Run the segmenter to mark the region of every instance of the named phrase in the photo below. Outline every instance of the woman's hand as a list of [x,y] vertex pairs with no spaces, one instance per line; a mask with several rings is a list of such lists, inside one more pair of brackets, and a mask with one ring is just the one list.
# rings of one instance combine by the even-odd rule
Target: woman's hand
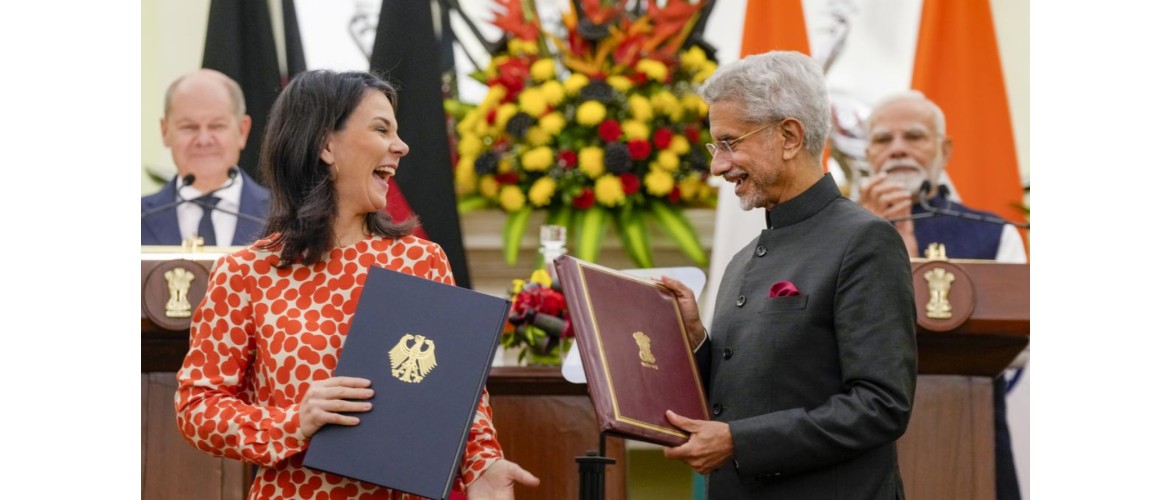
[[540,480],[536,477],[516,464],[504,459],[500,459],[495,462],[478,478],[467,486],[467,500],[514,500],[512,484],[517,483],[525,486],[534,487],[540,485]]
[[663,275],[658,281],[674,294],[677,299],[684,322],[692,351],[698,347],[706,337],[706,330],[701,321],[696,299],[692,290],[680,282]]
[[326,424],[335,424],[351,426],[359,424],[359,420],[356,416],[343,415],[339,412],[366,412],[372,408],[372,403],[361,401],[348,401],[368,399],[374,396],[374,391],[368,388],[372,383],[367,379],[351,377],[332,377],[327,379],[312,382],[301,401],[299,407],[300,429],[306,438],[310,437]]

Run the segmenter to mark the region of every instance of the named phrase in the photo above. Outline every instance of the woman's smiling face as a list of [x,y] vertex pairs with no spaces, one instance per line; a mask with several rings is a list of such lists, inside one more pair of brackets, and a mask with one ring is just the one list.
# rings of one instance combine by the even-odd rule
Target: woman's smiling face
[[350,115],[341,129],[331,133],[321,154],[322,160],[331,166],[338,203],[338,215],[343,217],[385,210],[389,178],[394,175],[402,157],[409,153],[409,147],[398,135],[398,127],[394,109],[386,95],[377,90],[369,89],[365,94],[358,106]]

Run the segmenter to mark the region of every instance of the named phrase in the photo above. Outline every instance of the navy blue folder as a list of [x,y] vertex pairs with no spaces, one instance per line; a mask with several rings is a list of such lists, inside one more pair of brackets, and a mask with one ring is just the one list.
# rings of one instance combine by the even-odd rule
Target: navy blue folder
[[326,425],[312,437],[303,462],[305,466],[433,499],[446,499],[460,470],[465,445],[510,305],[507,300],[373,266],[370,270],[334,375],[370,378],[375,394],[370,411],[356,414],[362,421],[356,426]]

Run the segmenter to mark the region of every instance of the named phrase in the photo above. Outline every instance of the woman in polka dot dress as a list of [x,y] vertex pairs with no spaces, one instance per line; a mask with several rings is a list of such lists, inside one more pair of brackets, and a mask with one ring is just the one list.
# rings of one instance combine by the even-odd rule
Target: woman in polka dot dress
[[[179,430],[186,440],[204,452],[259,465],[249,498],[363,498],[399,499],[413,496],[301,466],[303,455],[313,434],[326,424],[358,426],[360,417],[342,414],[369,411],[374,393],[367,379],[331,376],[371,264],[453,285],[449,264],[440,246],[410,235],[417,221],[393,222],[384,211],[389,180],[410,148],[397,136],[397,91],[369,73],[314,71],[297,76],[277,99],[267,124],[260,164],[272,190],[272,211],[264,239],[217,262],[206,294],[193,317],[189,351],[178,374],[179,386],[175,400]],[[502,456],[485,390],[469,435],[456,491],[465,493],[468,499],[511,499],[513,482],[535,487],[540,480]]]

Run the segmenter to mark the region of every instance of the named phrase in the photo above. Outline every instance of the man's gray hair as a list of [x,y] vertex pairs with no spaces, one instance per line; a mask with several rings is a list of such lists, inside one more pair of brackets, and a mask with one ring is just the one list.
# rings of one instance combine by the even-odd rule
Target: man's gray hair
[[205,69],[197,72],[193,72],[177,79],[169,85],[166,91],[164,99],[164,117],[169,115],[174,93],[180,84],[192,76],[201,72],[209,72],[218,75],[228,91],[234,113],[237,118],[242,118],[246,112],[246,106],[243,92],[239,84],[233,79],[217,71]]
[[799,52],[787,51],[774,51],[763,54],[755,55],[720,66],[699,90],[708,104],[723,101],[737,102],[742,108],[744,121],[762,124],[792,118],[799,120],[805,128],[805,149],[819,159],[831,128],[830,103],[822,69],[813,59]]
[[921,102],[927,105],[934,117],[936,134],[940,137],[946,137],[946,130],[945,115],[939,106],[934,102],[929,99],[921,92],[917,90],[909,90],[890,95],[882,99],[874,107],[865,121],[866,135],[872,134],[872,120],[875,115],[885,107],[891,104],[904,101]]

